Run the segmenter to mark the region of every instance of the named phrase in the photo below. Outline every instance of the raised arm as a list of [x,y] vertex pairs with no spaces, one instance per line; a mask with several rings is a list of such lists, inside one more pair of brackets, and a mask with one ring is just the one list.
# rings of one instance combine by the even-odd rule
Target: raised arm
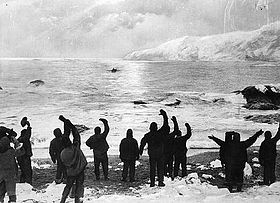
[[225,142],[218,138],[212,135],[213,136],[208,136],[208,138],[212,140],[218,144],[220,146],[224,145],[225,143]]
[[108,121],[105,119],[101,118],[99,119],[102,123],[103,121],[104,127],[104,133],[103,131],[102,136],[104,136],[104,138],[106,138],[108,134],[110,129],[109,128]]
[[277,142],[280,138],[280,121],[279,123],[278,130],[275,136],[272,138],[274,142]]
[[192,130],[189,124],[187,123],[185,123],[186,129],[187,127],[187,132],[185,136],[186,138],[187,141],[192,135]]
[[56,154],[52,141],[50,144],[49,150],[49,154],[51,158],[51,159],[55,165],[56,161]]
[[257,132],[252,136],[246,140],[241,142],[245,147],[246,148],[247,148],[254,144],[254,143],[261,134],[263,134],[263,132],[264,131],[260,130]]
[[167,114],[162,108],[160,111],[160,114],[158,114],[163,116],[163,124],[161,128],[160,127],[159,131],[167,131],[165,132],[169,133],[170,129],[168,122],[168,119]]
[[64,122],[64,136],[68,136],[69,137],[71,131],[72,131],[73,139],[73,144],[78,147],[80,147],[81,143],[81,138],[79,133],[78,130],[75,125],[74,126],[70,120],[65,118],[65,117],[61,115],[60,114],[59,119]]

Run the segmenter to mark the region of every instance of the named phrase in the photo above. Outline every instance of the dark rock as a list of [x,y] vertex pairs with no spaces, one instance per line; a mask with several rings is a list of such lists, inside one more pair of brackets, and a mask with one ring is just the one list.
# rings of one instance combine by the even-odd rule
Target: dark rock
[[243,118],[247,121],[251,121],[259,123],[265,123],[272,124],[280,122],[280,114],[278,113],[274,114],[264,115],[250,115]]
[[216,98],[211,101],[214,103],[226,103],[226,100],[223,98]]
[[[246,99],[247,103],[244,107],[249,109],[268,110],[276,110],[280,108],[280,90],[276,87],[272,85],[265,85],[257,87],[255,86],[249,86],[244,89],[241,91],[235,91],[236,94],[241,93],[244,97]],[[261,90],[260,91],[260,87],[263,89]]]
[[3,89],[0,85],[0,90],[4,90]]
[[31,81],[30,84],[33,85],[37,87],[37,86],[41,86],[45,84],[45,82],[41,80],[33,80],[35,81]]
[[176,102],[167,104],[164,105],[166,106],[175,106],[180,105],[181,101],[177,99],[176,98]]
[[91,128],[86,127],[88,126],[76,124],[75,126],[77,129],[79,133],[81,133],[90,129]]
[[133,101],[134,104],[138,105],[142,104],[146,104],[148,103],[141,100],[136,100],[138,101]]

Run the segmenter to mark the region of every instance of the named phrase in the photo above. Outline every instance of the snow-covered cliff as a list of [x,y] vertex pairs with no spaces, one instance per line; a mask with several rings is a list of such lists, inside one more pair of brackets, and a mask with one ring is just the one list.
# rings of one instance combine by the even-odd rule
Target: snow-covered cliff
[[264,26],[258,30],[246,32],[241,31],[222,34],[209,36],[199,37],[187,36],[167,42],[155,48],[132,52],[125,57],[125,59],[134,60],[190,60],[194,61],[199,60],[205,61],[246,60],[280,60],[280,21]]

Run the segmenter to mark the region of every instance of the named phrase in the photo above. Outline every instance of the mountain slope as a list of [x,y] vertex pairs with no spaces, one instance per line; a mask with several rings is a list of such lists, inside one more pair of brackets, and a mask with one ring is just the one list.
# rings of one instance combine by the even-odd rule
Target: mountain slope
[[155,48],[132,52],[125,57],[125,59],[134,60],[195,60],[211,61],[238,60],[280,60],[280,22],[276,22],[254,31],[244,32],[241,31],[209,36],[197,37],[187,36],[167,42]]

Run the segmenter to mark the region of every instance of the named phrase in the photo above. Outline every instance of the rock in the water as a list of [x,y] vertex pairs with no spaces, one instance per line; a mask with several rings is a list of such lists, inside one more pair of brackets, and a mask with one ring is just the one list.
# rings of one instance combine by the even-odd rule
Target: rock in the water
[[246,99],[247,103],[244,107],[249,109],[268,110],[276,110],[280,108],[280,85],[258,85],[254,86],[251,86],[247,87],[241,91],[237,91],[234,93],[241,93],[244,97]]
[[138,101],[133,101],[133,103],[137,105],[142,104],[146,104],[148,103],[141,100],[136,100]]
[[167,104],[164,105],[166,106],[175,106],[180,105],[181,101],[178,99],[176,99],[176,102]]
[[4,90],[3,89],[0,85],[0,90]]
[[246,115],[245,120],[250,121],[256,122],[259,123],[266,123],[271,124],[280,122],[280,114],[278,113],[274,114],[264,115],[253,115],[247,116]]
[[75,126],[77,129],[79,133],[81,133],[90,129],[91,128],[86,127],[88,126],[76,124]]
[[33,85],[37,87],[37,86],[41,86],[45,84],[45,82],[41,80],[33,80],[35,81],[31,81],[30,84]]

